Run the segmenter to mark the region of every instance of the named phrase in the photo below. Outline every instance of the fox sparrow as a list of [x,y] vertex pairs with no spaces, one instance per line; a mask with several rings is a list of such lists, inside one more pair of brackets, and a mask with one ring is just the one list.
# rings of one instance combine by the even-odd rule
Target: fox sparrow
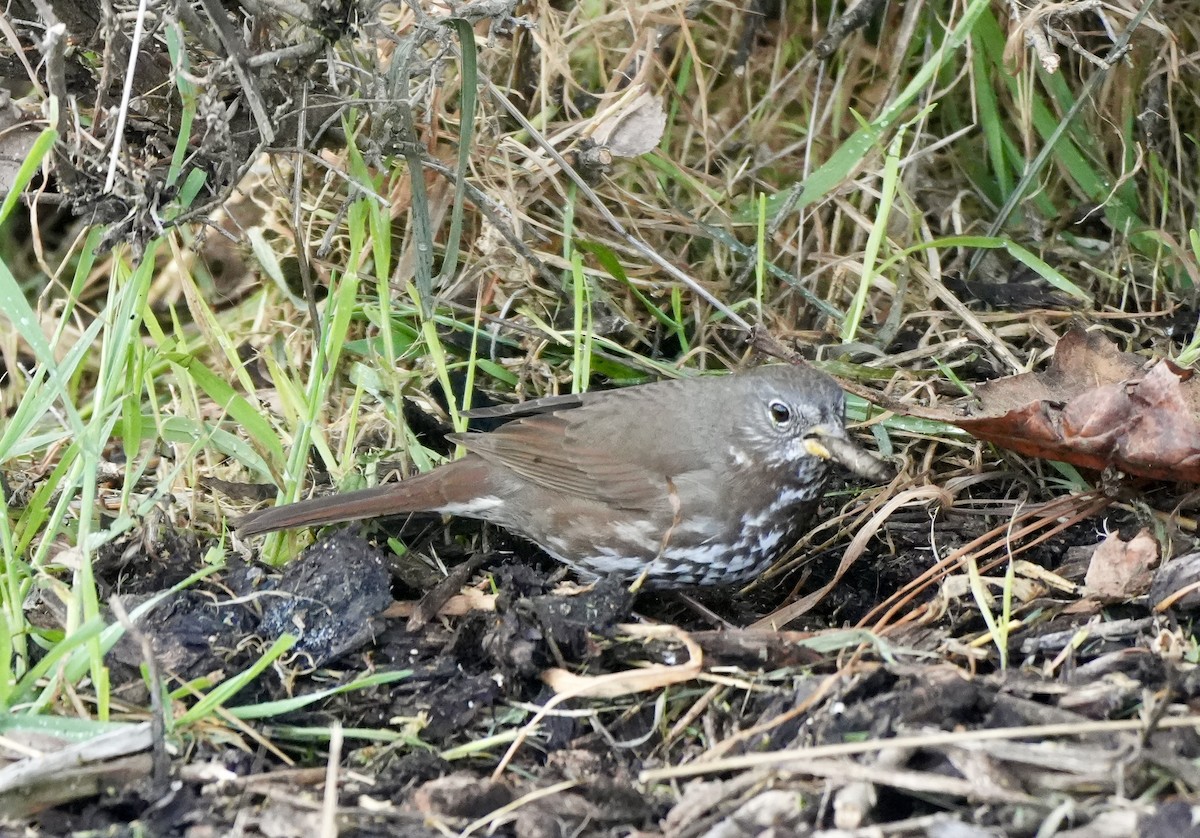
[[811,369],[775,364],[732,375],[673,380],[608,391],[548,398],[472,415],[506,413],[519,418],[491,432],[451,436],[469,452],[463,458],[400,482],[250,513],[235,525],[242,534],[417,512],[435,512],[484,519],[522,535],[586,577],[616,573],[633,580],[645,573],[647,584],[661,588],[744,583],[759,575],[793,544],[822,495],[832,461],[870,479],[881,479],[887,469],[845,435],[843,393],[831,377]]

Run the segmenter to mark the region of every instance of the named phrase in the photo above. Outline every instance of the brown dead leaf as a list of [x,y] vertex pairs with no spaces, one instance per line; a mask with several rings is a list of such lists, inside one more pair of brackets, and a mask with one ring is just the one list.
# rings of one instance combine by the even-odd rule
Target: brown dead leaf
[[627,158],[640,156],[656,148],[665,130],[667,118],[661,97],[645,89],[637,98],[604,120],[597,129],[594,139],[601,145],[607,147],[613,156]]
[[1086,590],[1091,596],[1104,600],[1127,600],[1145,593],[1149,589],[1153,575],[1152,570],[1158,563],[1158,544],[1144,528],[1128,542],[1122,540],[1118,533],[1112,533],[1096,547],[1085,577]]
[[1200,483],[1200,390],[1190,371],[1180,369],[1163,359],[1146,371],[1143,357],[1121,352],[1104,335],[1073,329],[1059,341],[1050,367],[1043,372],[1023,374],[983,384],[976,389],[977,404],[972,417],[946,416],[946,420],[979,438],[1026,455],[1067,462],[1087,469],[1102,470],[1111,466],[1131,474],[1164,480]]

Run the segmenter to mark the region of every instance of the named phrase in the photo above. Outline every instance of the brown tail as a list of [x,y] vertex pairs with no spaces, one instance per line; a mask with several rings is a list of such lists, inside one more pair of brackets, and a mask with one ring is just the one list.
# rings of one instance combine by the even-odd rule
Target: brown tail
[[239,519],[234,526],[242,535],[253,535],[280,530],[420,512],[437,512],[451,506],[457,514],[471,514],[463,507],[487,491],[487,466],[472,456],[403,481],[352,492],[316,498],[250,513]]

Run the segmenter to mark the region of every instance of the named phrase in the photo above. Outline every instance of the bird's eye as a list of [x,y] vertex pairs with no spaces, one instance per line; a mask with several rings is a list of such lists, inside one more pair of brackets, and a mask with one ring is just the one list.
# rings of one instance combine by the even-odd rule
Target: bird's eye
[[779,400],[775,400],[770,403],[768,407],[771,419],[777,425],[785,425],[791,420],[792,416],[791,408],[785,403]]

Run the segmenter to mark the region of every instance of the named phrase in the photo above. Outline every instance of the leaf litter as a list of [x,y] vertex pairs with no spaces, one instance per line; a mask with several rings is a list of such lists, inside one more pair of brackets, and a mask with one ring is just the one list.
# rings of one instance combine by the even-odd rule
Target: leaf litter
[[1098,471],[1111,468],[1147,478],[1183,482],[1200,482],[1200,387],[1189,370],[1182,370],[1166,359],[1150,363],[1140,356],[1122,352],[1103,334],[1074,327],[1057,343],[1052,361],[1045,372],[1028,373],[983,383],[972,389],[975,400],[966,418],[945,414],[945,420],[986,441],[1029,456],[1055,460]]

